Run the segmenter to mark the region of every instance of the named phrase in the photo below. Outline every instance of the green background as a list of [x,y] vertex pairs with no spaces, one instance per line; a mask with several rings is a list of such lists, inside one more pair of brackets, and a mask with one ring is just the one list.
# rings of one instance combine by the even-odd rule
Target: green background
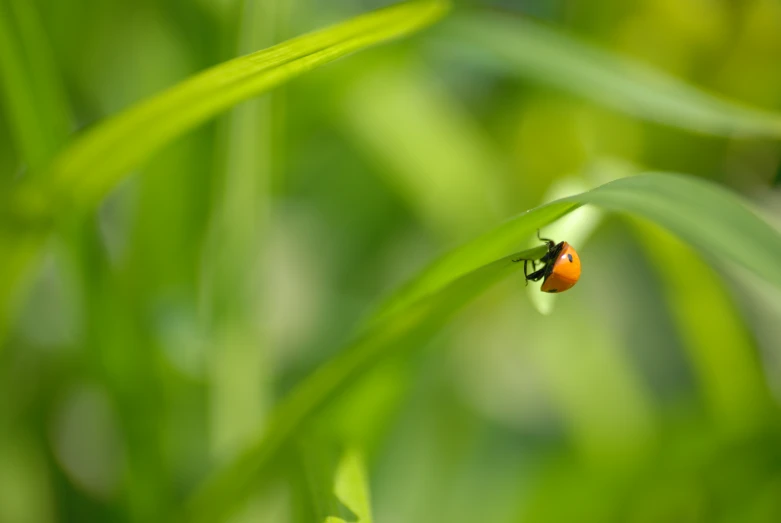
[[[10,310],[0,346],[0,522],[211,520],[229,515],[237,521],[325,521],[328,516],[363,522],[781,522],[781,301],[775,245],[781,220],[781,116],[781,4],[776,0],[510,0],[456,3],[450,15],[421,32],[314,70],[187,133],[113,180],[51,185],[72,195],[25,271],[0,276]],[[70,140],[104,119],[213,65],[388,4],[369,0],[0,0],[0,124],[1,258],[36,234],[35,226],[13,217],[17,187],[41,174]],[[591,202],[548,227],[555,215],[540,218],[543,234],[575,245],[584,270],[578,286],[550,301],[516,271],[485,293],[454,288],[372,330],[367,320],[396,289],[439,257],[524,210],[645,171],[671,171],[713,181],[741,199],[775,229],[737,216],[720,196],[675,188],[655,201],[651,187],[639,187],[634,216],[594,192]],[[472,263],[443,274],[441,284],[494,259],[535,245],[531,221],[514,247],[497,254],[472,243]],[[144,130],[117,143],[94,164],[119,162],[146,138]],[[407,332],[417,314],[435,319]],[[445,322],[462,301],[469,306]]]

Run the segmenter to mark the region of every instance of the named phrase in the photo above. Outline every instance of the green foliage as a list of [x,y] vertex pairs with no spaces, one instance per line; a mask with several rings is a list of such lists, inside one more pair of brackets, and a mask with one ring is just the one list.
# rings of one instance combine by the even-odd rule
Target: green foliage
[[[372,519],[371,512],[368,480],[364,460],[357,450],[353,449],[345,452],[337,467],[334,480],[334,493],[337,497],[352,513],[358,519],[349,518],[349,521],[356,521],[360,523],[371,523]],[[347,520],[340,517],[329,516],[325,519],[325,523],[346,523]]]
[[[777,391],[781,264],[775,142],[781,132],[777,103],[780,11],[764,0],[707,4],[646,0],[627,10],[573,0],[557,15],[550,2],[522,2],[549,23],[479,8],[457,14],[423,36],[318,69],[337,58],[422,30],[448,13],[446,0],[419,0],[397,4],[285,41],[330,21],[347,19],[344,3],[248,2],[0,0],[0,392],[1,520],[368,522],[374,521],[718,521],[776,522],[781,517]],[[525,282],[517,259],[537,259],[546,252],[535,237],[541,234],[574,243],[583,261],[582,281],[543,316],[526,299],[540,284]],[[69,127],[99,120],[68,142]],[[135,99],[143,100],[116,115],[105,115]],[[600,216],[598,225],[584,217],[585,206]],[[183,74],[207,68],[176,85]]]
[[592,204],[611,211],[630,212],[640,217],[653,221],[677,235],[682,240],[709,255],[714,262],[734,262],[748,269],[772,284],[781,287],[781,267],[777,262],[781,257],[781,245],[778,232],[762,220],[733,194],[711,183],[706,183],[690,177],[667,174],[650,174],[611,182],[581,197],[577,196],[570,199],[582,204]]
[[485,63],[537,82],[543,82],[562,90],[568,91],[641,118],[693,131],[723,136],[768,137],[778,138],[781,134],[781,115],[753,109],[708,93],[686,84],[664,73],[627,58],[615,56],[547,29],[541,25],[515,17],[495,15],[463,16],[452,22],[453,39],[463,46],[463,55],[479,63]]
[[[392,298],[355,342],[346,347],[300,385],[278,407],[264,436],[247,452],[237,457],[232,464],[219,472],[194,499],[190,508],[190,521],[205,521],[218,519],[234,497],[246,492],[265,474],[273,459],[305,423],[364,373],[395,351],[421,347],[443,328],[455,313],[501,279],[517,272],[524,265],[511,260],[530,255],[528,251],[508,255],[481,266],[485,259],[497,256],[508,246],[521,244],[538,229],[584,204],[597,205],[606,209],[645,218],[678,233],[684,239],[718,259],[732,260],[757,273],[768,281],[781,287],[781,267],[771,261],[781,259],[781,236],[755,215],[734,195],[709,183],[674,174],[648,174],[617,180],[583,194],[570,197],[530,210],[437,260]],[[715,222],[725,236],[707,234]],[[739,224],[739,230],[728,224]]]
[[448,3],[438,0],[425,0],[402,4],[359,17],[329,29],[322,30],[222,64],[195,76],[161,94],[134,107],[92,129],[61,153],[41,178],[42,190],[52,199],[47,204],[57,207],[63,203],[92,207],[123,177],[146,160],[153,153],[182,134],[240,102],[256,96],[315,67],[369,46],[410,33],[433,22],[443,15]]
[[[10,209],[11,231],[1,231],[0,240],[9,254],[0,267],[5,279],[0,296],[0,335],[8,315],[9,301],[14,298],[13,290],[43,239],[39,237],[30,241],[17,235],[42,235],[46,232],[18,229],[31,226],[29,220],[37,228],[59,212],[78,212],[95,207],[112,187],[155,152],[181,135],[240,102],[256,96],[302,73],[356,51],[412,32],[433,22],[446,12],[448,3],[440,0],[423,0],[402,4],[359,17],[332,28],[319,31],[219,65],[185,81],[161,94],[139,104],[89,130],[71,144],[36,178],[6,197],[3,206]],[[23,114],[18,118],[20,139],[34,161],[30,166],[35,167],[51,146],[32,143],[41,132],[23,127],[39,118]],[[8,74],[11,107],[32,111],[37,105],[25,98],[31,86],[22,83],[27,74]],[[22,59],[9,49],[7,62],[10,73]]]
[[12,132],[28,168],[39,171],[47,164],[67,138],[71,118],[66,99],[43,28],[33,5],[29,2],[14,0],[3,0],[0,4],[0,69],[3,79],[1,83],[12,125]]

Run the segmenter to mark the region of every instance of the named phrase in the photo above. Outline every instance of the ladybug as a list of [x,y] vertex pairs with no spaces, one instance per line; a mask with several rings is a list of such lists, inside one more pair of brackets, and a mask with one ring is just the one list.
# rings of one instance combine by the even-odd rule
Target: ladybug
[[[536,270],[536,260],[522,259],[511,260],[516,262],[524,261],[524,272],[527,285],[529,281],[538,281],[542,278],[541,292],[558,293],[569,289],[575,285],[579,279],[581,272],[581,266],[579,257],[573,247],[566,242],[557,243],[547,238],[541,238],[538,229],[537,238],[547,244],[548,252],[539,260],[543,265],[542,269]],[[528,261],[531,261],[534,272],[527,273]]]

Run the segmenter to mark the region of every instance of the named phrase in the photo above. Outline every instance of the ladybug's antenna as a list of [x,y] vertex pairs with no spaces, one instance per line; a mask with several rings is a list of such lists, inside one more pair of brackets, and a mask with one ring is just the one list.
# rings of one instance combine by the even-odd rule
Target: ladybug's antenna
[[537,232],[537,236],[539,240],[545,242],[551,247],[554,245],[555,245],[555,241],[552,240],[547,238],[542,238],[540,235],[540,231],[538,228]]

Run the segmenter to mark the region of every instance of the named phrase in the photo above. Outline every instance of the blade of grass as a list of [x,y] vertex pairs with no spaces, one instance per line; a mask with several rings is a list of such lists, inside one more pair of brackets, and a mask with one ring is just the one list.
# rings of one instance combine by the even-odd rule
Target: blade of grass
[[[492,261],[527,241],[529,237],[544,226],[568,214],[581,205],[564,199],[556,201],[536,208],[509,220],[491,231],[444,255],[435,261],[418,276],[407,283],[391,298],[383,304],[373,321],[381,321],[426,296],[436,292],[453,279]],[[515,258],[528,257],[537,259],[544,253],[544,249],[528,253],[518,253]]]
[[390,63],[361,67],[357,78],[351,82],[341,100],[340,120],[356,143],[374,159],[389,184],[402,194],[425,223],[445,238],[463,240],[482,230],[502,213],[497,211],[502,207],[502,190],[500,181],[504,168],[487,138],[465,111],[423,66],[405,60],[395,60]]
[[57,156],[46,170],[9,193],[0,195],[1,225],[9,231],[0,233],[0,270],[3,285],[0,289],[0,337],[7,327],[25,272],[36,258],[36,253],[45,240],[45,232],[35,231],[35,238],[29,238],[29,223],[50,227],[54,216],[66,209],[87,210],[95,206],[114,185],[158,150],[182,134],[242,101],[255,97],[282,83],[316,67],[357,51],[416,31],[434,22],[444,15],[449,7],[448,0],[418,0],[371,12],[327,29],[292,39],[267,49],[226,62],[184,81],[176,86],[135,106],[87,131]]
[[303,497],[300,503],[301,521],[316,521],[322,523],[371,523],[372,519],[371,512],[369,486],[365,463],[362,452],[352,446],[345,449],[321,438],[304,436],[297,441],[297,459],[299,466],[301,493]]
[[716,184],[692,177],[668,173],[651,173],[619,180],[604,185],[592,191],[566,199],[584,204],[591,204],[610,211],[623,212],[642,217],[659,225],[702,253],[711,261],[725,261],[735,263],[746,268],[771,284],[781,287],[781,238],[776,230],[750,210],[741,199],[726,189]]
[[634,220],[635,228],[649,258],[660,275],[667,301],[692,365],[698,377],[703,396],[711,414],[719,424],[730,429],[740,430],[754,427],[758,422],[762,422],[769,406],[770,397],[749,331],[741,320],[741,316],[717,272],[710,267],[688,246],[662,230],[643,221]]
[[196,522],[221,521],[250,493],[254,484],[261,477],[276,455],[310,416],[323,407],[358,376],[395,349],[416,347],[420,342],[433,336],[457,310],[493,283],[523,266],[512,262],[508,256],[452,282],[436,295],[420,301],[397,314],[390,320],[372,328],[336,357],[317,371],[291,394],[273,413],[264,436],[258,442],[219,471],[196,493],[188,505],[183,520]]
[[[9,119],[10,128],[18,149],[29,169],[42,169],[67,139],[71,117],[65,94],[34,3],[23,0],[0,0],[0,91]],[[4,340],[12,312],[17,309],[22,297],[20,290],[30,281],[28,272],[46,238],[45,228],[49,226],[34,218],[30,222],[25,212],[17,213],[16,202],[7,202],[8,194],[4,191],[0,195],[0,280],[0,343]]]
[[333,492],[339,500],[357,519],[350,517],[344,520],[342,517],[330,516],[325,519],[325,523],[345,523],[350,520],[359,523],[371,523],[372,521],[368,481],[364,459],[360,452],[355,449],[347,449],[338,464],[334,479]]
[[47,231],[39,229],[30,229],[23,232],[16,228],[15,221],[12,219],[6,222],[0,221],[0,353],[3,349],[6,337],[11,325],[11,319],[19,308],[24,296],[24,291],[33,281],[31,268],[38,259],[38,255],[45,244],[48,237]]
[[189,130],[242,101],[249,99],[318,66],[367,47],[414,32],[432,23],[445,14],[449,3],[444,0],[419,0],[371,12],[326,29],[293,39],[264,50],[223,63],[193,77],[164,92],[133,107],[88,131],[58,156],[44,174],[39,188],[53,204],[74,203],[83,207],[92,207],[121,179],[144,162],[157,150]]
[[466,16],[454,17],[443,27],[449,45],[453,45],[460,59],[495,68],[500,71],[543,83],[647,120],[702,133],[723,136],[760,137],[781,137],[781,115],[751,108],[706,92],[642,63],[616,55],[519,17],[473,12]]
[[44,168],[67,138],[71,119],[66,97],[41,23],[36,12],[34,3],[24,0],[0,0],[0,74],[0,82],[12,130],[17,146],[30,169],[35,171]]
[[[262,425],[270,405],[272,371],[269,342],[264,324],[259,324],[258,319],[267,317],[264,310],[266,294],[258,281],[265,268],[263,255],[266,249],[267,227],[271,205],[270,192],[274,147],[278,98],[273,94],[261,100],[253,100],[232,110],[227,116],[220,141],[225,144],[224,160],[215,173],[220,185],[210,228],[209,246],[204,253],[204,263],[209,269],[209,275],[201,285],[208,298],[208,318],[212,339],[210,344],[211,448],[218,460],[228,458],[247,444]],[[261,47],[273,45],[283,13],[287,10],[280,1],[257,2],[245,0],[239,13],[238,51],[242,53]],[[244,520],[251,521],[253,516],[247,513]]]
[[510,250],[531,235],[526,219],[531,221],[533,231],[569,213],[584,204],[592,204],[606,210],[629,213],[643,217],[669,230],[685,241],[717,260],[729,260],[745,267],[774,285],[781,286],[781,241],[777,232],[746,207],[741,200],[727,190],[711,183],[687,176],[668,173],[650,173],[642,175],[616,180],[584,193],[555,201],[530,211],[511,220],[435,261],[417,278],[411,281],[383,306],[380,316],[398,310],[435,291],[453,278],[476,268]]
[[[357,340],[305,380],[280,404],[272,415],[267,431],[253,446],[215,474],[192,498],[185,515],[186,521],[215,521],[224,517],[264,473],[275,456],[305,422],[329,403],[358,377],[393,351],[411,350],[424,344],[461,308],[493,284],[518,270],[523,264],[510,261],[522,253],[501,257],[515,245],[521,244],[539,228],[586,204],[644,217],[668,229],[685,241],[716,259],[730,260],[751,270],[769,282],[781,287],[781,235],[749,210],[740,199],[728,191],[708,182],[676,174],[654,173],[617,180],[587,192],[550,203],[523,213],[436,261],[390,299]],[[584,260],[584,277],[588,277],[588,262]]]

